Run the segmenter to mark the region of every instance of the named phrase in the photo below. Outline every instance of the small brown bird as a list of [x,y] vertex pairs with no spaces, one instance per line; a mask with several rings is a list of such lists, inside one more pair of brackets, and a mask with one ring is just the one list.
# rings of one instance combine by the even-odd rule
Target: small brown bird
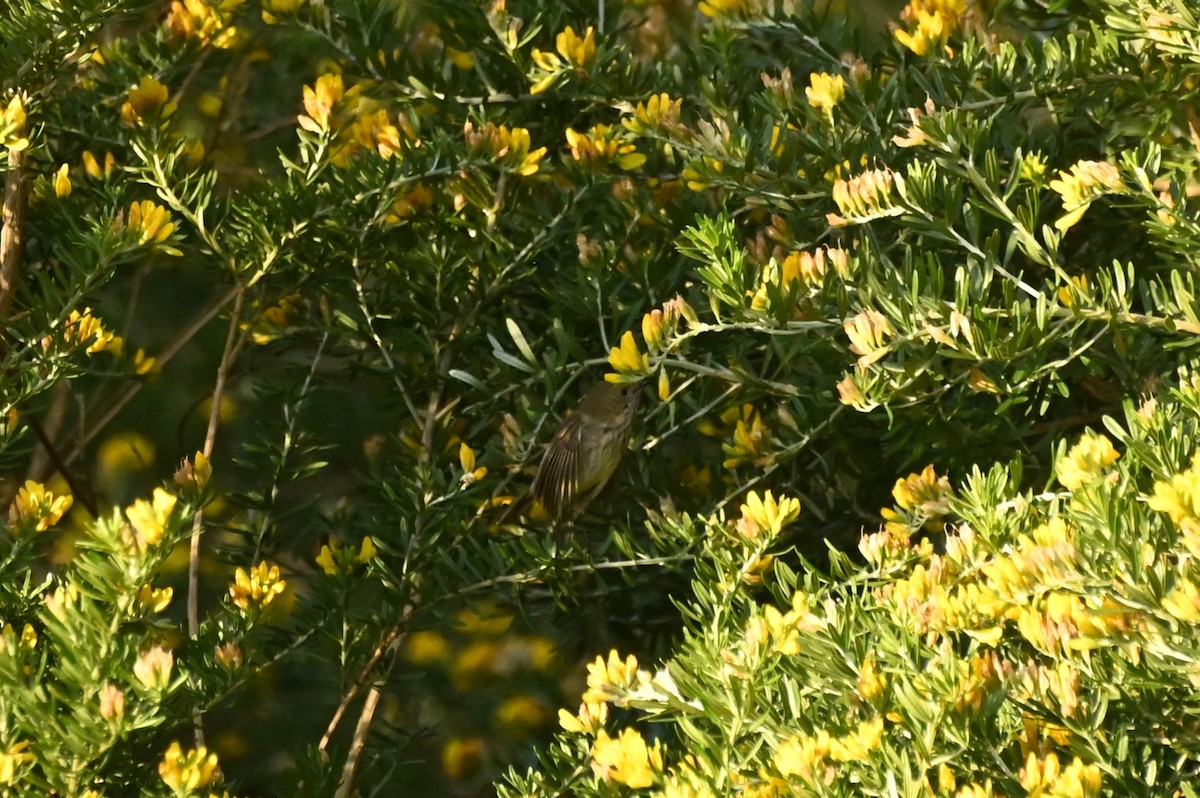
[[501,519],[501,525],[523,510],[531,500],[539,503],[553,523],[576,518],[612,477],[627,447],[632,423],[640,395],[638,385],[600,382],[589,390],[576,409],[568,413],[546,449],[529,492],[511,504]]

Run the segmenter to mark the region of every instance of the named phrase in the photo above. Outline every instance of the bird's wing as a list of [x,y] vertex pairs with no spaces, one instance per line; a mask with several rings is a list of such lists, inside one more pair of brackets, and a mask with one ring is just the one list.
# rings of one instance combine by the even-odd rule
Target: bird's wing
[[568,420],[548,446],[530,490],[534,498],[541,502],[548,515],[555,520],[559,519],[575,494],[577,485],[580,438],[578,418]]

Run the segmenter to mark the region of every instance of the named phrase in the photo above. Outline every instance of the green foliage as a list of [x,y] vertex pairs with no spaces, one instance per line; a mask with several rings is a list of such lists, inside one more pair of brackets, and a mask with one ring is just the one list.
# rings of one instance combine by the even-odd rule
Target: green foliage
[[1125,421],[1107,423],[1124,456],[1103,436],[1088,432],[1069,450],[1060,446],[1056,491],[1024,491],[1006,466],[973,471],[956,491],[929,471],[896,484],[897,505],[884,529],[861,539],[862,567],[834,554],[829,574],[796,573],[781,562],[763,577],[760,561],[776,541],[745,521],[762,513],[746,506],[737,527],[709,518],[702,552],[697,556],[693,600],[682,608],[688,623],[677,651],[652,673],[612,654],[593,663],[579,716],[565,718],[562,742],[544,754],[544,773],[512,774],[503,795],[611,795],[653,786],[661,795],[1013,795],[1186,794],[1196,768],[1195,682],[1200,656],[1196,513],[1200,468],[1193,455],[1200,443],[1200,382],[1185,372],[1179,386],[1160,398],[1125,404]]
[[[267,714],[275,689],[286,706],[219,753],[238,789],[316,795],[457,787],[478,792],[576,697],[555,679],[609,647],[667,659],[671,683],[636,677],[608,697],[668,722],[660,750],[628,784],[768,791],[822,730],[844,764],[829,788],[913,792],[945,762],[958,785],[987,778],[1008,794],[1021,782],[1023,722],[1047,702],[1018,672],[997,671],[977,717],[959,718],[943,705],[984,649],[1017,668],[1081,667],[1006,616],[987,627],[971,614],[919,631],[887,599],[939,554],[895,542],[853,564],[860,531],[898,491],[884,535],[952,518],[948,542],[973,533],[981,568],[1053,514],[1069,522],[1081,580],[1062,589],[1148,620],[1104,632],[1177,634],[1159,610],[1188,575],[1161,519],[1136,509],[1135,496],[1185,467],[1195,442],[1125,422],[1108,510],[1043,497],[1066,434],[1093,426],[1194,362],[1199,225],[1195,219],[1197,23],[1184,3],[912,2],[888,37],[864,24],[879,9],[820,2],[586,3],[231,0],[161,4],[90,0],[67,4],[15,2],[0,13],[0,148],[10,212],[0,247],[3,397],[0,469],[13,510],[3,552],[4,704],[0,784],[77,794],[192,793],[218,783],[207,749],[168,747]],[[500,525],[501,506],[523,490],[556,421],[602,373],[655,385],[616,483],[569,529]],[[1072,735],[1026,742],[1099,767],[1103,739],[1122,743],[1127,761],[1156,762],[1155,783],[1185,785],[1187,772],[1104,686],[1118,677],[1176,701],[1177,682],[1140,673],[1122,641],[1079,676],[1097,702],[1049,719]],[[599,741],[595,727],[563,737],[522,790],[617,790],[610,767],[636,739]],[[135,534],[149,511],[134,501],[167,481],[184,457],[162,538],[144,547]],[[175,657],[172,682],[144,690],[132,662],[158,647]],[[931,469],[896,486],[894,479],[927,463],[967,484],[951,502]],[[864,661],[880,669],[890,687],[854,703]],[[1164,415],[1184,426],[1194,397],[1186,383]],[[1106,758],[1105,785],[1133,789],[1133,772]],[[98,716],[104,691],[124,694],[123,718]],[[1156,575],[1131,607],[1134,566]],[[977,584],[944,568],[942,588]]]

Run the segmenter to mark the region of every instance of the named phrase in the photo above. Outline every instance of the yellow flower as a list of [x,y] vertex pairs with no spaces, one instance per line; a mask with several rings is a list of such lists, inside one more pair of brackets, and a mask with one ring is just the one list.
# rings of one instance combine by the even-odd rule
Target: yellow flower
[[59,168],[56,172],[53,181],[54,190],[57,197],[62,198],[69,196],[72,190],[72,186],[69,175],[69,165],[64,163]]
[[25,98],[20,94],[15,94],[0,113],[0,144],[11,152],[21,151],[28,147],[29,141],[25,134],[26,123]]
[[823,72],[810,74],[810,86],[806,88],[806,95],[809,105],[822,112],[832,121],[833,109],[844,99],[846,86],[845,81],[840,75],[832,75]]
[[1069,490],[1073,490],[1093,480],[1118,459],[1120,455],[1106,436],[1087,433],[1055,464],[1058,481]]
[[699,5],[699,9],[704,16],[714,19],[737,16],[748,10],[751,0],[702,0]]
[[209,459],[203,452],[197,451],[190,462],[185,459],[175,473],[173,478],[176,485],[193,490],[202,490],[211,479],[212,469]]
[[1063,209],[1066,213],[1055,222],[1055,227],[1061,231],[1065,231],[1078,222],[1094,200],[1107,194],[1124,192],[1125,187],[1117,167],[1104,161],[1080,160],[1067,171],[1060,171],[1057,178],[1049,182],[1050,188],[1061,196]]
[[1179,527],[1184,545],[1193,556],[1200,556],[1200,452],[1196,452],[1190,469],[1173,476],[1168,480],[1155,482],[1153,494],[1148,501],[1148,506],[1152,509],[1167,513],[1173,522]]
[[482,479],[487,475],[488,471],[487,467],[480,467],[476,468],[476,458],[474,450],[464,442],[460,443],[459,457],[460,465],[464,473],[461,478],[463,486],[468,486]]
[[658,742],[652,747],[648,747],[637,729],[625,728],[615,740],[602,730],[598,733],[592,748],[592,767],[594,772],[604,780],[623,784],[633,789],[643,789],[653,785],[663,770],[662,753]]
[[587,688],[582,697],[583,702],[595,704],[609,701],[617,697],[617,693],[630,688],[647,676],[638,669],[637,659],[632,654],[622,661],[617,651],[612,649],[606,661],[601,655],[588,665]]
[[89,343],[85,350],[86,354],[93,354],[104,351],[110,351],[114,354],[119,355],[123,352],[123,340],[110,331],[105,329],[99,320],[90,314],[90,309],[85,309],[84,314],[80,315],[77,311],[72,311],[68,321],[68,335],[75,338],[79,343]]
[[777,746],[772,756],[772,761],[777,772],[784,777],[797,775],[807,779],[813,779],[819,767],[824,772],[824,761],[829,754],[831,738],[827,731],[821,730],[815,735],[802,735],[789,738]]
[[941,530],[945,516],[949,511],[949,501],[954,495],[947,476],[938,477],[931,464],[920,473],[896,480],[892,492],[897,506],[897,510],[885,509],[881,513],[887,522],[887,529],[898,535],[919,526],[932,531]]
[[892,140],[895,145],[902,148],[920,147],[929,141],[929,136],[920,126],[921,119],[934,113],[936,106],[931,98],[927,98],[924,108],[912,107],[906,109],[911,123],[903,135],[895,135]]
[[829,756],[832,761],[841,762],[861,761],[867,759],[870,752],[878,748],[882,740],[883,726],[883,717],[877,716],[870,720],[859,723],[854,731],[844,736],[831,739]]
[[168,33],[172,38],[183,39],[194,39],[203,45],[211,44],[219,49],[228,49],[236,43],[238,34],[237,28],[228,24],[233,15],[242,4],[244,0],[173,0],[165,22]]
[[903,45],[919,56],[925,56],[938,49],[945,46],[952,29],[946,17],[940,14],[923,11],[915,12],[916,30],[911,32],[901,28],[895,29],[894,34],[895,38]]
[[1093,798],[1099,795],[1102,784],[1101,770],[1097,764],[1085,765],[1079,757],[1075,757],[1066,768],[1061,767],[1057,755],[1051,752],[1042,757],[1031,751],[1019,775],[1021,785],[1032,798],[1043,796],[1050,798]]
[[961,19],[967,11],[967,0],[911,0],[901,14],[901,19],[909,25],[916,25],[915,31],[897,27],[893,34],[897,41],[919,56],[925,56],[938,49],[944,49],[949,56],[953,54],[946,45],[948,38],[957,31]]
[[173,589],[169,587],[158,589],[153,588],[149,585],[144,585],[139,588],[137,602],[142,609],[148,612],[158,613],[166,609],[173,597]]
[[395,224],[412,218],[433,204],[434,196],[431,190],[423,184],[419,184],[396,197],[390,210],[385,218],[386,223]]
[[221,776],[218,766],[218,759],[215,753],[209,753],[203,745],[184,753],[178,742],[172,742],[159,765],[159,774],[168,787],[178,794],[189,794],[206,787],[219,783]]
[[794,611],[785,614],[773,605],[766,605],[760,618],[754,617],[747,623],[746,640],[756,646],[769,641],[773,652],[783,656],[794,656],[801,651],[799,632]]
[[868,656],[860,666],[858,676],[856,680],[856,691],[864,702],[873,703],[884,694],[887,684],[887,678],[880,670],[874,657]]
[[149,245],[154,249],[176,256],[183,254],[177,249],[170,246],[162,246],[176,229],[168,210],[149,200],[132,203],[127,214],[127,229],[137,236],[137,246]]
[[1178,524],[1186,518],[1195,518],[1200,515],[1200,451],[1194,455],[1190,468],[1173,476],[1168,481],[1157,481],[1154,486],[1154,492],[1147,503],[1151,509],[1167,513],[1173,522]]
[[578,36],[571,26],[567,26],[556,38],[556,51],[572,66],[585,71],[590,68],[595,58],[596,50],[594,27],[588,26],[582,39]]
[[345,93],[343,81],[341,75],[328,73],[320,76],[312,87],[307,86],[303,87],[303,102],[306,113],[297,117],[297,121],[303,129],[313,133],[328,132],[333,108],[343,97]]
[[339,167],[344,167],[349,163],[352,156],[359,152],[373,150],[385,160],[389,160],[401,152],[402,144],[400,130],[391,121],[386,109],[381,108],[370,112],[360,113],[338,141],[339,145],[331,154],[331,163]]
[[120,109],[122,121],[129,126],[141,125],[148,118],[154,119],[168,116],[174,111],[174,106],[168,103],[169,93],[166,86],[152,76],[142,78],[137,86],[129,90],[127,99]]
[[11,784],[16,784],[18,773],[22,765],[33,762],[35,758],[32,754],[27,752],[29,741],[22,741],[9,746],[6,750],[0,751],[0,785]]
[[661,401],[665,402],[669,400],[671,393],[671,387],[669,377],[665,368],[659,372],[657,387],[657,393]]
[[281,578],[279,568],[262,561],[248,572],[240,567],[236,569],[234,582],[229,589],[231,599],[235,605],[244,610],[249,609],[252,604],[264,609],[274,598],[282,593],[286,586],[286,581]]
[[13,524],[21,529],[41,532],[56,524],[72,505],[74,499],[69,495],[55,496],[40,483],[28,479],[19,490],[10,509],[10,518]]
[[579,77],[586,77],[589,73],[596,56],[595,29],[589,26],[581,39],[572,27],[568,26],[556,36],[556,55],[535,48],[530,55],[535,67],[532,77],[536,78],[531,88],[531,94],[541,93],[553,85],[564,75],[572,71]]
[[1059,288],[1056,293],[1056,295],[1061,305],[1068,308],[1073,307],[1077,304],[1079,299],[1088,297],[1089,287],[1089,282],[1086,275],[1078,275],[1070,278],[1069,284]]
[[904,214],[904,208],[894,206],[892,194],[894,188],[902,179],[888,169],[877,169],[864,172],[848,180],[839,178],[833,183],[832,198],[843,215],[827,214],[827,220],[831,225],[840,227],[852,224],[860,224],[876,219]]
[[331,576],[349,573],[357,566],[370,562],[379,554],[372,538],[368,536],[364,538],[358,549],[353,548],[345,549],[339,541],[331,539],[329,543],[322,546],[316,562],[326,574]]
[[725,163],[719,159],[708,156],[702,156],[698,161],[694,161],[682,170],[681,175],[689,189],[693,191],[701,191],[712,185],[725,169]]
[[585,702],[581,704],[577,715],[572,715],[565,709],[560,709],[558,715],[560,725],[565,731],[580,734],[595,734],[603,728],[608,718],[608,704],[604,702]]
[[622,337],[620,346],[611,348],[608,358],[609,365],[613,368],[616,373],[606,375],[605,379],[609,382],[619,383],[637,381],[649,373],[649,363],[647,353],[639,351],[632,331],[626,331]]
[[[13,652],[21,649],[32,651],[37,648],[38,636],[36,629],[29,623],[24,624],[19,638],[11,624],[5,623],[0,630],[0,654]],[[55,617],[59,617],[59,613],[55,613]]]
[[85,150],[81,158],[84,169],[87,174],[94,179],[101,179],[104,175],[98,162],[95,155],[89,150]]
[[573,159],[587,165],[595,165],[602,162],[613,161],[622,169],[628,171],[636,169],[645,164],[646,156],[638,152],[635,142],[621,140],[618,129],[602,124],[596,124],[585,135],[570,128],[566,129],[566,137]]
[[177,503],[177,497],[161,488],[155,488],[151,502],[141,498],[126,508],[125,513],[130,525],[134,532],[139,550],[159,543],[164,536],[169,519]]
[[485,124],[482,128],[476,129],[473,122],[468,121],[464,126],[464,135],[469,148],[474,152],[484,152],[507,169],[523,176],[528,176],[538,173],[539,163],[548,150],[544,147],[531,150],[531,140],[529,130],[524,128],[509,128],[503,125],[498,126],[490,122]]
[[794,498],[781,498],[778,502],[769,489],[763,498],[754,490],[748,494],[746,503],[741,505],[742,516],[737,525],[739,534],[747,541],[754,541],[762,537],[768,540],[774,539],[784,527],[796,519],[800,511],[800,501]]
[[737,419],[733,432],[732,441],[722,444],[722,450],[726,456],[722,467],[731,470],[743,464],[763,464],[769,451],[771,438],[770,433],[758,411],[752,405],[746,404],[741,408],[741,417]]
[[98,180],[110,177],[116,166],[115,157],[111,152],[106,152],[103,169],[95,156],[90,150],[85,150],[81,158],[83,168],[89,177]]
[[695,313],[682,297],[677,296],[644,316],[641,323],[643,338],[651,352],[660,352],[668,348],[677,332],[680,320],[686,320],[691,324],[696,323]]
[[666,92],[650,96],[646,101],[638,103],[635,107],[632,118],[627,117],[622,120],[622,125],[633,133],[644,134],[653,130],[673,128],[678,124],[682,105],[682,99],[672,99]]
[[1044,179],[1047,167],[1047,161],[1045,156],[1040,153],[1035,153],[1031,152],[1026,154],[1023,158],[1021,163],[1019,175],[1020,179],[1040,185]]
[[859,380],[867,376],[859,366],[853,374],[847,374],[836,385],[839,396],[839,402],[844,405],[849,405],[862,412],[867,412],[876,406],[875,402],[868,399],[859,384]]
[[66,584],[58,586],[50,593],[45,596],[44,601],[45,607],[58,621],[65,621],[76,608],[80,598],[80,592],[78,586],[71,581]]
[[1189,579],[1182,579],[1180,583],[1167,594],[1162,600],[1162,608],[1173,617],[1183,622],[1191,624],[1200,624],[1200,587],[1194,582]]
[[173,654],[160,646],[156,646],[143,652],[133,666],[134,675],[147,688],[160,691],[166,689],[170,684],[173,665]]
[[896,331],[888,319],[876,310],[870,309],[861,312],[844,323],[844,330],[851,343],[850,352],[859,355],[858,362],[860,366],[867,366],[888,354],[887,341],[897,335]]

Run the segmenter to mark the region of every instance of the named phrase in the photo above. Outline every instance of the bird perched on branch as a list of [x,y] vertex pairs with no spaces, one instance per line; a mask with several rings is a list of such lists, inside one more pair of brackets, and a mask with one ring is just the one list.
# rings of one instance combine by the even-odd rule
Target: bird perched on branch
[[604,487],[613,475],[626,449],[640,395],[638,385],[600,382],[589,390],[575,409],[569,412],[547,447],[528,493],[511,503],[500,520],[503,525],[528,508],[532,501],[540,506],[553,523],[575,519]]

